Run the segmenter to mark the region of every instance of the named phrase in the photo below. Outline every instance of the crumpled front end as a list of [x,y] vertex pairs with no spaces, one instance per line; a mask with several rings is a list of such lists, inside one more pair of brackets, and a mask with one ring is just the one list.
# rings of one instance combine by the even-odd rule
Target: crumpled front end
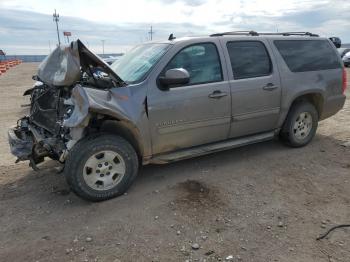
[[141,104],[145,96],[138,96],[139,101],[135,102],[129,88],[117,88],[109,90],[103,90],[88,86],[84,86],[77,84],[72,88],[63,88],[53,89],[42,83],[36,86],[30,91],[31,99],[30,115],[24,117],[17,122],[17,126],[9,130],[8,134],[11,151],[20,161],[29,160],[33,168],[47,157],[64,163],[67,156],[70,150],[79,140],[88,135],[99,131],[104,120],[117,119],[121,121],[132,123],[136,123],[144,113],[143,107],[134,107],[136,103]]
[[94,104],[85,89],[100,91],[94,99],[102,100],[109,94],[111,89],[116,89],[125,85],[122,81],[107,65],[91,52],[78,40],[69,46],[56,48],[43,62],[39,67],[38,75],[33,78],[37,81],[33,88],[27,90],[23,95],[30,95],[30,114],[18,120],[17,125],[8,131],[8,137],[11,153],[17,157],[17,161],[29,160],[31,165],[35,170],[37,164],[44,161],[45,156],[64,163],[70,149],[82,138],[98,129],[101,116],[90,112],[90,104]]
[[66,148],[64,141],[58,138],[46,136],[41,132],[39,128],[32,124],[29,124],[29,118],[25,117],[25,118],[20,119],[18,125],[8,131],[8,136],[11,152],[11,153],[17,157],[17,161],[15,162],[29,160],[31,165],[35,170],[37,164],[43,161],[45,157],[49,157],[55,160],[59,160],[60,156]]
[[17,125],[8,131],[8,136],[11,153],[17,157],[17,161],[22,161],[29,160],[34,169],[38,163],[43,161],[45,157],[49,157],[58,161],[66,148],[66,143],[70,140],[69,136],[70,130],[63,126],[63,120],[68,117],[72,109],[71,106],[65,105],[64,102],[69,95],[69,90],[51,88],[43,83],[37,82],[33,89],[27,90],[25,94],[31,96],[31,101],[30,114],[18,120]]

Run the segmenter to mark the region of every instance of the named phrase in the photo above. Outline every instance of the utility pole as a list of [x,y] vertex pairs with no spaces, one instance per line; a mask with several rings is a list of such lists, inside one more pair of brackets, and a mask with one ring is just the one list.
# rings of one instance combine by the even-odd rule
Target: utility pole
[[53,15],[53,20],[56,24],[57,34],[58,39],[58,43],[59,47],[61,43],[60,41],[59,32],[58,25],[59,19],[59,15],[60,14],[56,13],[56,9],[55,8],[55,13]]
[[101,40],[102,44],[103,52],[103,56],[104,54],[104,46],[105,40]]
[[150,36],[150,41],[152,41],[154,32],[153,29],[152,25],[150,28],[150,31],[148,32]]

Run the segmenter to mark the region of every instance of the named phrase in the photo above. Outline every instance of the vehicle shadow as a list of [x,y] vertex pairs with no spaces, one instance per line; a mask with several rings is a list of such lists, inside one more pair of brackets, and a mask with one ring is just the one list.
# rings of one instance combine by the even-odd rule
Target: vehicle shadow
[[[131,188],[128,193],[130,195],[134,194],[138,196],[166,186],[171,186],[189,179],[212,177],[217,167],[234,169],[235,165],[241,164],[247,162],[242,167],[248,169],[253,166],[252,159],[260,156],[268,161],[275,157],[277,162],[279,158],[288,158],[292,154],[305,154],[307,159],[307,152],[318,152],[322,151],[326,156],[334,153],[328,150],[332,144],[344,150],[349,150],[341,146],[343,142],[331,137],[317,134],[311,144],[303,148],[290,148],[285,146],[277,140],[265,142],[228,150],[164,165],[149,165],[141,167],[137,178],[134,184]],[[37,202],[56,201],[68,201],[68,199],[74,199],[74,205],[88,205],[93,204],[76,197],[70,190],[65,180],[64,175],[57,172],[57,165],[55,161],[48,161],[41,165],[41,170],[37,172],[33,171],[24,163],[16,165],[7,166],[3,166],[2,177],[12,177],[8,179],[4,178],[0,180],[0,201],[8,201],[19,198],[33,198],[32,200]],[[215,173],[215,176],[220,176],[220,173]]]
[[[233,164],[238,164],[246,161],[246,168],[248,169],[252,167],[250,160],[260,156],[270,161],[272,157],[277,157],[273,160],[278,161],[278,158],[287,158],[294,154],[305,154],[310,151],[317,152],[322,152],[327,155],[333,153],[328,151],[330,144],[336,145],[341,149],[345,149],[340,145],[345,142],[331,137],[317,134],[312,142],[308,146],[300,148],[290,148],[277,139],[269,141],[250,145],[210,154],[202,156],[163,165],[147,165],[143,167],[135,184],[138,186],[143,186],[146,184],[156,183],[160,179],[170,179],[174,178],[178,180],[190,179],[191,173],[198,173],[202,176],[211,176],[210,170],[216,167],[224,167],[231,168]],[[307,164],[307,159],[305,159],[305,164]],[[274,156],[269,158],[268,156]]]

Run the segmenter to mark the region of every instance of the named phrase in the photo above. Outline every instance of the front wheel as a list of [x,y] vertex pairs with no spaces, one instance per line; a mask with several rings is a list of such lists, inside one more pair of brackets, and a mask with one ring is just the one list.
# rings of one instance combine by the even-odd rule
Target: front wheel
[[281,139],[288,145],[292,147],[301,147],[307,145],[313,138],[316,132],[318,124],[318,113],[314,106],[308,102],[300,102],[293,105],[290,110],[280,133]]
[[70,152],[65,165],[65,173],[66,179],[72,190],[79,196],[87,200],[94,201],[100,201],[109,199],[125,193],[132,183],[137,175],[138,169],[138,158],[136,153],[132,146],[124,139],[118,136],[106,134],[102,134],[95,137],[87,138],[79,142]]

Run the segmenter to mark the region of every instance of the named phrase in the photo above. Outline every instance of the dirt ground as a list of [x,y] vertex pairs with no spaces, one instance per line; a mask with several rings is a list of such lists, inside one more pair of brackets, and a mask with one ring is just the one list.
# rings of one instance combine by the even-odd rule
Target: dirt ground
[[[37,64],[25,63],[0,76],[0,148],[1,152],[0,195],[0,261],[218,261],[233,257],[232,261],[328,261],[350,261],[350,228],[338,229],[319,242],[314,239],[333,225],[350,223],[350,148],[341,145],[350,140],[350,99],[340,113],[320,123],[316,137],[309,146],[298,149],[291,149],[276,141],[262,143],[166,165],[152,165],[141,168],[139,177],[127,195],[101,203],[89,203],[78,198],[70,192],[62,174],[56,174],[53,161],[47,163],[40,172],[33,172],[25,162],[14,164],[14,158],[10,155],[7,143],[7,130],[25,111],[20,105],[28,102],[22,95],[23,91],[32,85],[31,75],[35,73]],[[191,248],[194,243],[199,245],[198,251]]]

